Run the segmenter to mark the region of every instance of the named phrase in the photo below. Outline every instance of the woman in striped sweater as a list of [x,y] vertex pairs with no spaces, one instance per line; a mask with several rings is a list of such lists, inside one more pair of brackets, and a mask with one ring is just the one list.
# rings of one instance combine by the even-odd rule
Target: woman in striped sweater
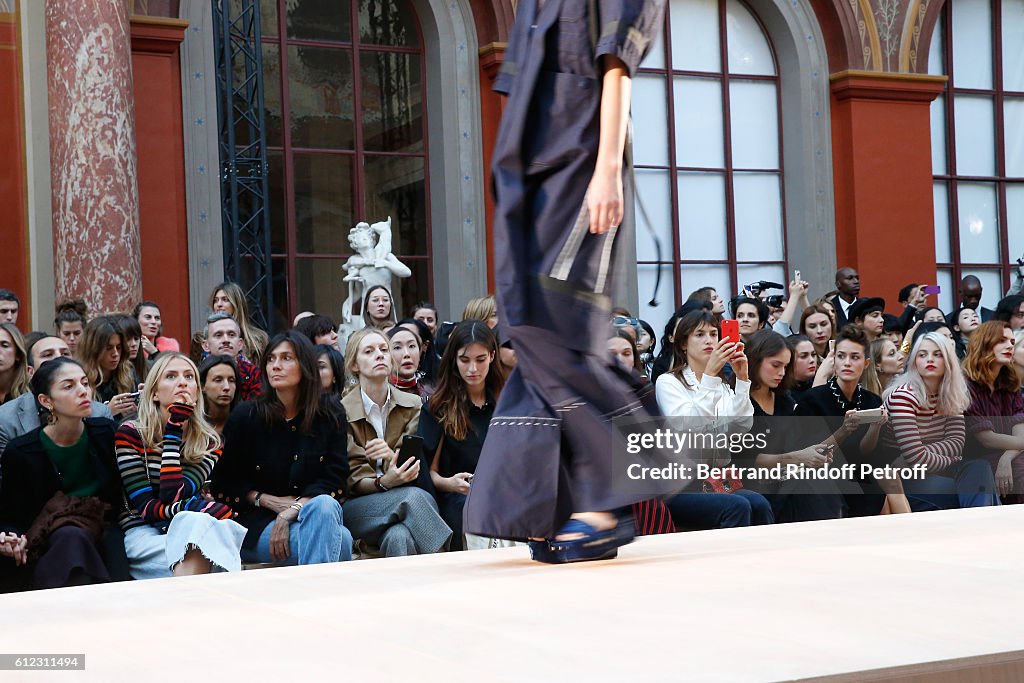
[[930,332],[920,337],[914,345],[904,373],[895,378],[885,394],[885,405],[889,413],[889,426],[883,437],[883,445],[898,451],[905,465],[924,465],[925,477],[904,479],[903,485],[913,511],[993,505],[999,503],[992,493],[994,484],[990,468],[984,460],[962,459],[965,437],[964,412],[970,405],[970,398],[952,341],[940,333]]
[[150,371],[141,395],[138,420],[123,423],[117,433],[115,443],[118,468],[126,495],[127,508],[120,519],[132,576],[136,579],[240,569],[240,549],[246,529],[232,520],[233,511],[226,505],[214,501],[202,490],[221,454],[221,442],[217,433],[204,419],[203,394],[199,389],[197,368],[189,358],[179,353],[169,352],[160,355]]

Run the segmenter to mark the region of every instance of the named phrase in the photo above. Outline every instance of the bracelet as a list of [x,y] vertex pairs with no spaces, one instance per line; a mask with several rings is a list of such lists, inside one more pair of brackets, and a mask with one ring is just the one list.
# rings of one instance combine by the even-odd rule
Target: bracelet
[[301,503],[295,502],[289,506],[290,509],[294,509],[298,512],[300,512],[303,506]]
[[389,489],[383,485],[382,480],[382,476],[377,476],[374,481],[375,486],[379,491],[384,492],[388,491]]
[[262,494],[261,492],[257,492],[257,493],[254,500],[254,504],[257,508],[261,507],[260,500]]

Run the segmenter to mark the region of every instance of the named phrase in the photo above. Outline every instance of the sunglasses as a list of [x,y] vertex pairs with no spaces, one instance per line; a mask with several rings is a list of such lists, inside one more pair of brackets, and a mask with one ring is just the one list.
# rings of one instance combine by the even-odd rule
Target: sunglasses
[[640,328],[640,323],[638,319],[619,315],[612,318],[612,325],[616,327],[623,327],[628,326],[636,328]]

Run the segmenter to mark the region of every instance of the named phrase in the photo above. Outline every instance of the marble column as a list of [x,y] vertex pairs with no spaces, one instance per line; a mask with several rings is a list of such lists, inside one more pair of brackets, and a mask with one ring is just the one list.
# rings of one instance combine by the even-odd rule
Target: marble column
[[46,0],[46,26],[56,297],[83,296],[92,314],[130,310],[141,298],[141,259],[136,161],[136,138],[129,21],[127,0]]

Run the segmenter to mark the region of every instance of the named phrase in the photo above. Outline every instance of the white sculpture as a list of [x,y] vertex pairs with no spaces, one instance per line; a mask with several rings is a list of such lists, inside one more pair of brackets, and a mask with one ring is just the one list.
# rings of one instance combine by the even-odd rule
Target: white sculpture
[[346,340],[351,333],[365,326],[361,312],[358,317],[353,317],[352,312],[355,302],[361,306],[366,292],[378,285],[384,286],[392,296],[392,306],[396,306],[395,289],[392,285],[393,277],[406,278],[411,276],[411,270],[392,254],[392,239],[391,216],[387,220],[370,225],[365,222],[359,222],[349,232],[348,241],[354,253],[342,267],[347,273],[342,281],[348,283],[348,295],[342,306],[342,319],[339,328],[339,336]]

